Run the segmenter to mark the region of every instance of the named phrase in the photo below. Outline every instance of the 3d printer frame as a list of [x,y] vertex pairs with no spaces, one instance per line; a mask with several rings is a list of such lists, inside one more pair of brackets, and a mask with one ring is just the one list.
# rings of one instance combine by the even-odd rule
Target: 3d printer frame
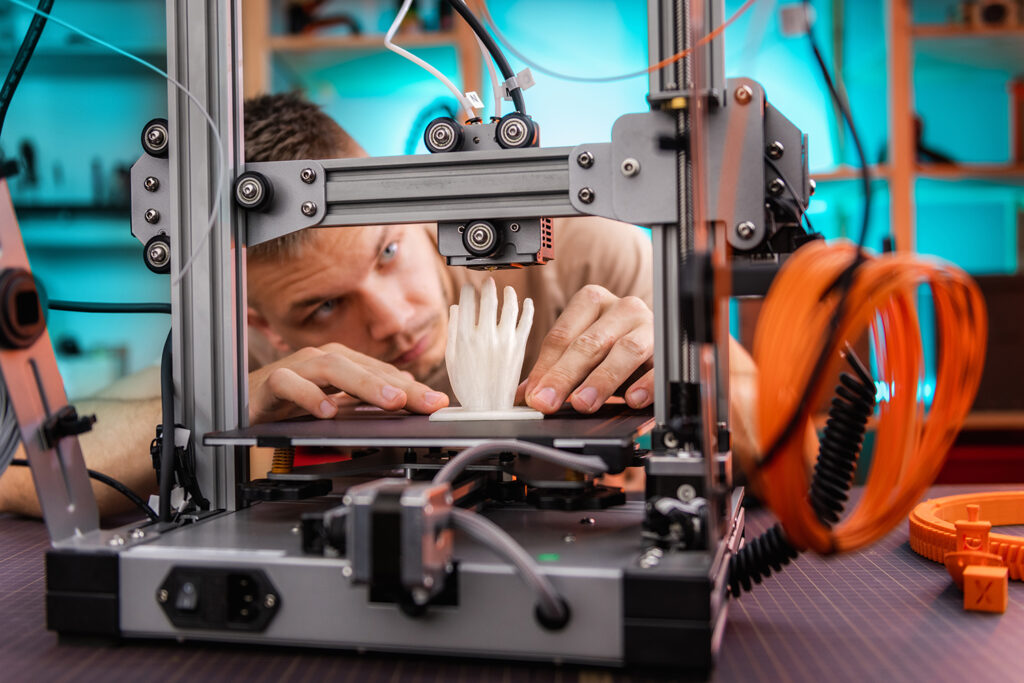
[[[728,561],[743,537],[742,491],[732,485],[728,420],[728,252],[763,261],[759,249],[776,234],[764,200],[785,177],[799,182],[789,189],[797,225],[810,193],[804,136],[768,103],[755,81],[723,78],[722,38],[696,42],[721,22],[722,0],[649,0],[649,41],[652,66],[692,48],[688,55],[650,73],[649,112],[620,117],[609,142],[558,148],[488,149],[403,157],[242,164],[239,1],[168,1],[168,71],[210,111],[224,141],[226,160],[197,109],[174,87],[168,87],[167,159],[147,154],[133,168],[133,233],[146,244],[169,243],[171,262],[182,265],[195,250],[201,255],[171,290],[176,417],[196,435],[197,478],[214,511],[185,525],[163,523],[100,531],[78,450],[60,454],[56,469],[49,445],[34,441],[40,417],[51,414],[46,403],[24,401],[18,413],[54,548],[47,555],[48,627],[63,634],[217,640],[630,665],[710,667],[725,626]],[[333,509],[339,499],[248,505],[238,485],[249,480],[248,445],[291,443],[286,425],[261,443],[248,426],[244,247],[304,228],[411,222],[526,221],[582,214],[597,215],[650,227],[654,246],[655,392],[651,451],[643,457],[649,499],[707,500],[698,538],[685,545],[642,529],[652,512],[639,501],[585,514],[498,505],[486,513],[531,554],[557,558],[543,569],[571,610],[569,622],[553,627],[536,619],[531,596],[509,565],[463,535],[456,536],[445,588],[425,613],[400,609],[397,600],[357,581],[360,566],[336,547],[316,556],[300,543],[303,514]],[[227,163],[226,178],[259,178],[273,189],[273,201],[258,211],[244,209],[246,195],[223,186],[216,204],[218,164]],[[4,217],[2,267],[25,266],[6,244],[19,238],[12,210]],[[590,454],[586,439],[550,444]],[[391,484],[359,492],[370,502]],[[3,351],[5,377],[19,359]],[[44,335],[25,353],[37,355],[49,339]],[[216,206],[216,229],[209,230],[209,206]],[[765,155],[775,160],[776,173],[765,168]],[[345,422],[331,424],[343,440]],[[352,549],[368,539],[349,538]]]

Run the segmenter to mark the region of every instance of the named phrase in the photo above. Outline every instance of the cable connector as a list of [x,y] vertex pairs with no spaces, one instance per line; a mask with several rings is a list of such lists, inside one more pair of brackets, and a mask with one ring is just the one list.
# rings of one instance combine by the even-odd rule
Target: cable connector
[[504,95],[503,99],[507,101],[512,101],[512,91],[518,88],[524,91],[535,85],[535,81],[528,66],[511,78],[505,80],[502,84]]
[[54,414],[46,418],[40,428],[40,437],[44,448],[48,450],[55,447],[60,440],[66,437],[80,434],[90,431],[97,419],[95,415],[79,416],[74,406],[68,405],[61,408]]

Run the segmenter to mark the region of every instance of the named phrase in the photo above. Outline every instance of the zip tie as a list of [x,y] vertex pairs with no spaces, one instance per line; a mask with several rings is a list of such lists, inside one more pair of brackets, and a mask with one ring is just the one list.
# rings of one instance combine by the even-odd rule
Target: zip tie
[[503,99],[507,101],[512,101],[511,92],[517,88],[524,91],[536,84],[529,67],[526,67],[514,76],[504,81],[503,86],[505,92]]

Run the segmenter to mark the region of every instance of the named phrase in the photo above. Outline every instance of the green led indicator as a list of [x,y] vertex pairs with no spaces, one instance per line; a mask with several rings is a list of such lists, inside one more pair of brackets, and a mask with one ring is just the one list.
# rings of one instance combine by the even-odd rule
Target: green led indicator
[[542,553],[537,556],[538,561],[543,562],[556,562],[560,559],[560,555],[556,553]]

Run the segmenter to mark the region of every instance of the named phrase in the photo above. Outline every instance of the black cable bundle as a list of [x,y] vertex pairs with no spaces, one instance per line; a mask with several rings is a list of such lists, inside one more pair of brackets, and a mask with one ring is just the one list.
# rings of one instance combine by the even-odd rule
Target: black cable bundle
[[[461,15],[489,52],[502,75],[506,80],[513,79],[515,75],[508,61],[497,44],[478,19],[467,6],[463,0],[447,0],[448,4]],[[509,94],[517,112],[524,115],[526,114],[524,98],[521,87],[510,88]]]
[[[819,447],[819,452],[808,496],[812,506],[823,523],[829,526],[838,521],[847,501],[868,421],[875,408],[875,390],[872,378],[852,349],[847,348],[846,357],[857,377],[844,372],[840,376]],[[748,543],[730,558],[729,592],[734,597],[739,597],[741,589],[750,592],[753,583],[759,584],[774,571],[778,572],[798,555],[798,551],[790,544],[780,524],[775,524],[772,528]]]

